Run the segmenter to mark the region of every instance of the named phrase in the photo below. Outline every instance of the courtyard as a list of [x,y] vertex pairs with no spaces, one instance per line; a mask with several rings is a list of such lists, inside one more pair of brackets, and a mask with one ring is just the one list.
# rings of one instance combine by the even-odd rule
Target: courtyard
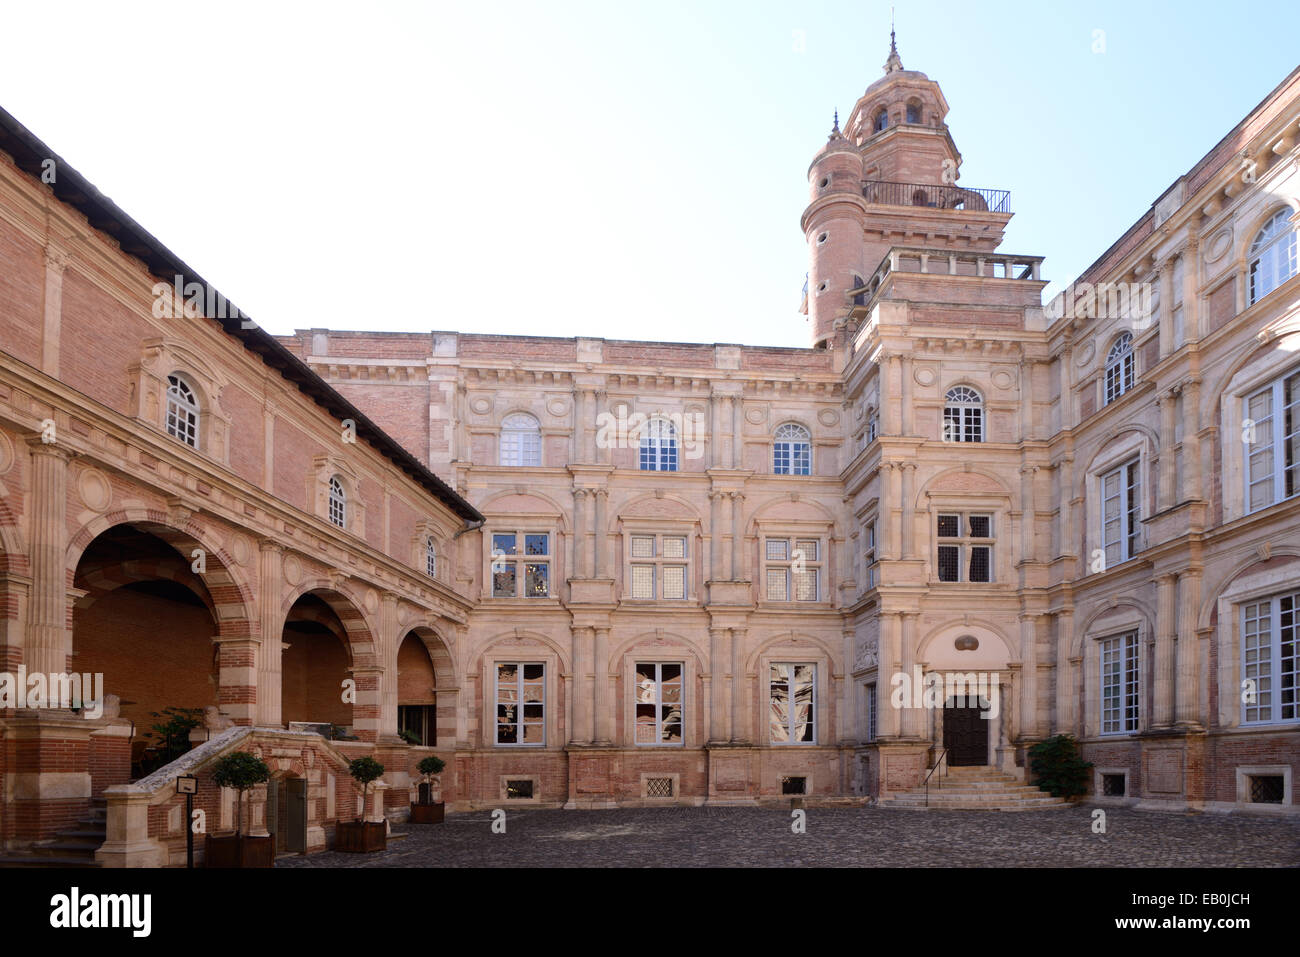
[[601,811],[507,810],[505,833],[493,833],[491,810],[455,815],[439,825],[402,825],[386,851],[368,854],[328,853],[278,859],[276,867],[831,867],[1300,867],[1300,820],[1209,814],[1182,814],[1106,807],[1106,833],[1093,833],[1093,807],[1081,806],[1033,812],[913,811],[877,808],[809,808],[804,833],[793,833],[790,810],[767,808],[650,808]]

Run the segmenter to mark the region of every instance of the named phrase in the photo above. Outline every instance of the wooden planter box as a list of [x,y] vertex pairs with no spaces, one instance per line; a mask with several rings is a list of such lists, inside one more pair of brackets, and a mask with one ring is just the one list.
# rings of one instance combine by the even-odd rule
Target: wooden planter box
[[246,836],[228,835],[218,836],[206,835],[204,847],[205,851],[204,866],[208,868],[269,868],[273,866],[275,854],[274,836]]
[[362,853],[385,850],[387,827],[385,822],[355,822],[341,822],[336,826],[334,850],[342,852]]
[[440,823],[444,822],[445,803],[411,803],[411,822],[425,824]]

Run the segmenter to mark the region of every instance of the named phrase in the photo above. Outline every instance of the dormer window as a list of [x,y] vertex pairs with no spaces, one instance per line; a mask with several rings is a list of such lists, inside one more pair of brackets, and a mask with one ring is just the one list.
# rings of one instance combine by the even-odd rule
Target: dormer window
[[885,129],[888,125],[888,111],[882,108],[876,115],[873,125],[873,132],[879,132]]
[[168,386],[167,392],[166,427],[167,433],[194,448],[198,448],[199,406],[194,390],[176,374],[167,376]]

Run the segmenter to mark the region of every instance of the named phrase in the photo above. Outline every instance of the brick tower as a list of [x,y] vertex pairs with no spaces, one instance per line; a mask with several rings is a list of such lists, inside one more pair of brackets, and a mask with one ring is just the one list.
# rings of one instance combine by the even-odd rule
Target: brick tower
[[868,87],[852,109],[842,132],[837,120],[826,144],[809,166],[810,202],[800,221],[811,252],[805,309],[811,320],[814,348],[833,348],[849,311],[891,247],[900,246],[991,251],[1000,244],[1010,214],[1002,191],[965,189],[956,185],[962,160],[944,120],[949,108],[938,84],[919,71],[904,70],[891,29],[891,45],[883,76]]

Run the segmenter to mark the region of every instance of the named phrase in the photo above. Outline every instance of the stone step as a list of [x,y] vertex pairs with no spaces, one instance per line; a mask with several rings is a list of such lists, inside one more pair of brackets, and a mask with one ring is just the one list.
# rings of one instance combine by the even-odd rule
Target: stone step
[[56,832],[56,838],[67,840],[98,840],[101,845],[106,839],[106,829],[102,827],[97,827],[91,826],[84,826]]
[[14,854],[0,856],[0,868],[99,868],[99,862],[93,859],[80,856],[45,856]]
[[927,807],[923,798],[911,800],[890,799],[880,802],[880,807],[904,810],[964,810],[1007,811],[1034,810],[1070,806],[1068,802],[1048,796],[1043,798],[1001,802],[993,801],[979,803],[955,801],[945,802],[932,799]]
[[90,840],[57,840],[32,846],[32,853],[43,857],[52,856],[70,856],[76,854],[81,854],[93,859],[94,853],[102,846],[103,840]]

